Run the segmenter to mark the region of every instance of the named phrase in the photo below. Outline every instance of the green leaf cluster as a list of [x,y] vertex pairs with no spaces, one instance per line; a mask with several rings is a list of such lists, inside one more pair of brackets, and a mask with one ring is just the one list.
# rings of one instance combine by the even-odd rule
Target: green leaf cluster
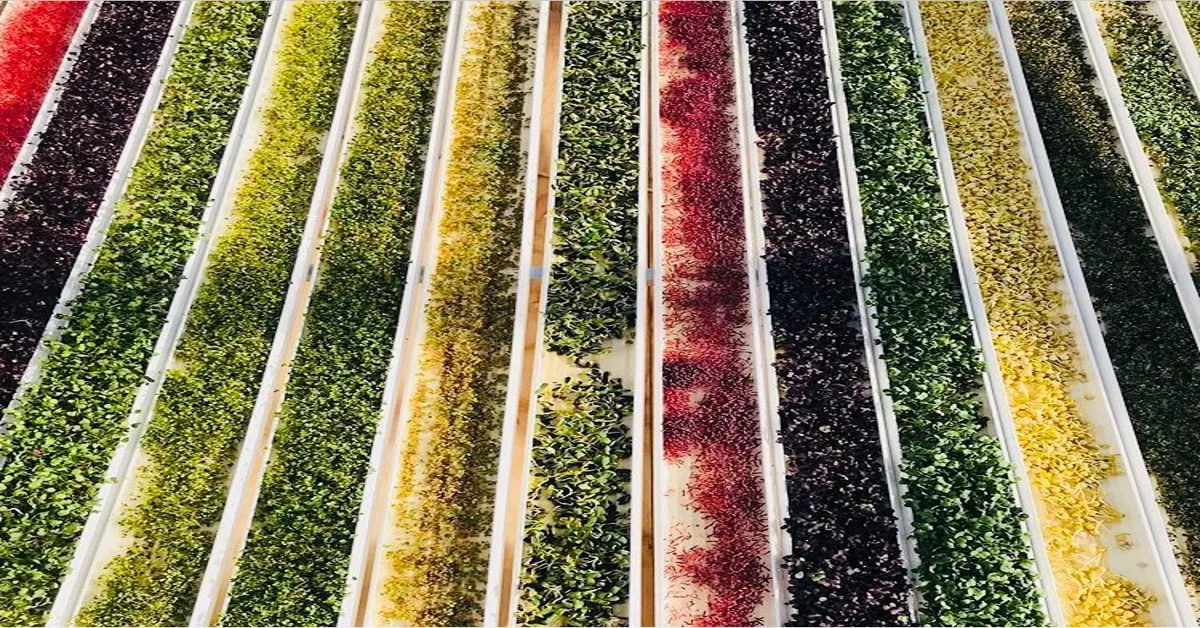
[[[1200,104],[1179,64],[1175,50],[1161,29],[1158,20],[1147,11],[1142,1],[1102,2],[1096,8],[1130,116],[1146,149],[1158,171],[1159,186],[1164,197],[1178,217],[1184,232],[1194,246],[1200,239]],[[1193,38],[1200,38],[1200,9],[1192,2],[1180,2],[1179,6]]]
[[1200,4],[1192,0],[1184,0],[1186,1],[1176,3],[1191,37],[1195,40],[1200,38]]
[[85,608],[79,620],[84,625],[182,625],[188,620],[224,502],[229,476],[254,405],[289,282],[321,162],[323,138],[330,126],[355,25],[356,3],[299,2],[291,6],[274,63],[275,73],[262,117],[261,134],[234,199],[229,226],[216,242],[201,286],[141,445],[148,464],[139,471],[137,503],[121,522],[125,535],[134,539],[129,548],[105,567],[99,596]]
[[405,287],[407,257],[419,204],[425,155],[430,135],[436,86],[447,22],[448,6],[445,2],[399,1],[387,3],[382,33],[366,71],[354,134],[344,163],[302,341],[292,368],[250,539],[241,558],[225,623],[229,625],[333,625],[337,620],[375,427],[378,421],[397,318]]
[[1195,454],[1200,448],[1200,356],[1149,225],[1135,180],[1117,145],[1106,104],[1093,87],[1095,79],[1078,23],[1068,6],[1055,3],[1008,2],[1013,33],[1063,206],[1090,290],[1104,324],[1104,336],[1145,461],[1156,480],[1160,502],[1166,510],[1172,525],[1186,534],[1175,539],[1182,569],[1193,585],[1200,585],[1200,459]]
[[197,228],[247,81],[269,5],[262,1],[212,1],[198,3],[176,55],[151,129],[98,257],[72,306],[61,338],[49,344],[41,379],[27,390],[21,402],[5,416],[6,425],[0,437],[0,598],[0,625],[28,625],[41,623],[65,572],[113,451],[125,432],[127,417],[197,233]]
[[629,583],[629,469],[622,466],[633,452],[628,424],[634,401],[621,382],[588,360],[610,341],[624,339],[636,320],[641,38],[641,3],[618,1],[571,2],[567,19],[552,262],[546,314],[546,348],[581,367],[570,377],[543,384],[539,393],[539,412],[534,441],[517,620],[524,625],[622,625],[624,620],[615,608],[627,600]]
[[557,182],[555,196],[553,277],[548,292],[545,338],[548,349],[561,355],[581,357],[601,351],[603,343],[612,338],[622,338],[635,321],[637,245],[639,115],[641,44],[641,7],[637,3],[614,1],[572,3],[567,24]]
[[385,559],[392,571],[383,586],[388,605],[384,613],[408,625],[437,626],[473,625],[481,622],[481,596],[486,583],[489,537],[515,307],[514,276],[521,231],[524,153],[521,144],[532,47],[530,39],[536,3],[494,0],[468,3],[468,29],[462,45],[444,186],[436,265],[424,313],[426,327],[408,426],[408,441],[403,444],[395,500],[398,534]]
[[985,433],[979,398],[982,367],[965,307],[926,118],[918,61],[914,58],[900,4],[884,2],[837,2],[834,10],[866,231],[868,271],[863,279],[875,308],[891,387],[887,390],[900,428],[905,503],[913,510],[915,546],[922,562],[917,571],[923,622],[934,625],[1041,625],[1046,623],[1029,557],[1029,542],[1022,530],[1024,515],[1016,502],[1010,469],[995,438]]
[[518,623],[523,625],[610,626],[626,624],[615,607],[627,601],[629,582],[629,469],[623,465],[633,453],[627,421],[633,410],[633,398],[618,380],[596,366],[590,366],[580,375],[544,385],[539,396],[538,430],[534,439],[530,501],[526,519],[524,560],[522,567]]

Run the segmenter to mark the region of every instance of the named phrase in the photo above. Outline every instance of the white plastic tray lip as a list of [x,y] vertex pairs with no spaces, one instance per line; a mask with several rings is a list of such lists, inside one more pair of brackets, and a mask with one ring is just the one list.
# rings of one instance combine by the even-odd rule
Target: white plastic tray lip
[[[149,423],[153,402],[161,383],[163,372],[171,357],[200,276],[212,224],[216,222],[219,200],[224,193],[221,173],[232,167],[241,140],[239,123],[248,116],[249,104],[257,90],[257,75],[252,71],[218,171],[218,177],[211,191],[192,254],[188,261],[147,368],[143,384],[139,388],[127,422],[127,438],[116,447],[105,476],[111,480],[101,486],[96,505],[86,523],[67,574],[50,613],[48,626],[69,625],[81,608],[86,590],[100,574],[95,563],[96,555],[104,540],[115,533],[116,512],[120,507],[120,496],[139,446],[139,442]],[[147,131],[180,40],[192,17],[195,0],[187,0],[177,11],[156,71],[138,114],[143,133]],[[261,42],[269,42],[272,21],[268,18]],[[256,52],[256,71],[259,63],[257,56],[265,57],[265,52]],[[137,161],[132,161],[126,165],[131,169]],[[260,49],[268,48],[260,43]]]
[[[372,478],[379,488],[366,507],[372,519],[382,517],[382,522],[367,522],[365,536],[356,537],[355,548],[361,555],[362,573],[348,575],[362,581],[354,584],[356,599],[346,601],[354,606],[345,610],[342,616],[346,626],[375,625],[381,610],[381,591],[386,570],[377,568],[380,556],[387,552],[388,539],[382,537],[393,525],[392,499],[399,479],[398,469],[392,469],[386,478]],[[440,225],[443,211],[441,195],[454,136],[453,119],[458,75],[465,47],[464,38],[472,23],[469,11],[483,3],[473,3],[469,0],[453,0],[457,3],[464,2],[455,37],[455,57],[451,76],[438,174],[431,208],[429,245],[423,248],[422,291],[419,299],[414,297],[412,314],[415,328],[409,341],[413,352],[409,364],[401,364],[400,371],[414,371],[425,336],[426,318],[424,314],[429,298],[429,283],[436,271]],[[522,241],[518,265],[517,290],[524,281],[524,298],[518,292],[518,304],[515,309],[513,347],[523,344],[528,302],[528,283],[533,273],[528,264],[531,257],[533,212],[536,208],[536,198],[522,198]],[[541,72],[544,67],[550,3],[522,0],[527,11],[538,11],[538,24],[535,37],[523,44],[533,48],[531,89],[526,94],[527,114],[538,117],[541,98]],[[404,389],[398,411],[397,438],[390,451],[381,454],[386,458],[396,459],[406,439],[414,389],[412,381],[400,383]],[[524,177],[521,190],[528,191],[531,177],[536,191],[538,134],[532,132],[533,118],[523,137]],[[506,412],[501,430],[502,458],[505,446],[510,446],[516,413],[515,402],[506,397]],[[497,487],[492,503],[503,502],[504,460],[498,465]],[[523,357],[514,351],[509,365],[519,369]],[[503,520],[504,513],[494,513],[493,522],[499,517]],[[489,583],[493,563],[489,553]],[[483,596],[485,604],[491,595],[486,590]],[[509,370],[510,390],[513,373]]]
[[[549,180],[546,213],[548,223],[543,233],[543,255],[545,260],[539,283],[541,307],[544,307],[549,283],[549,243],[552,236],[552,215],[555,197],[553,187],[557,168],[554,163],[558,150],[559,113],[561,109],[561,71],[557,83],[557,96],[552,112],[543,111],[549,41],[550,2],[539,2],[534,65],[532,83],[523,197],[523,220],[516,291],[517,296],[508,372],[506,403],[501,435],[501,446],[493,502],[489,564],[484,605],[484,627],[499,626],[505,574],[504,563],[508,543],[507,532],[510,480],[515,472],[527,479],[534,423],[526,421],[525,460],[514,460],[521,399],[533,391],[523,387],[526,333],[530,311],[530,295],[533,276],[533,251],[538,200],[539,170],[542,154],[541,130],[543,115],[552,115]],[[536,378],[541,362],[541,349],[545,318],[541,311],[535,311],[536,325],[532,380]],[[563,6],[563,19],[560,25],[558,47],[560,69],[563,61],[566,10]],[[527,401],[526,420],[536,416],[536,396],[530,396]],[[517,532],[523,532],[525,500],[519,499]],[[523,536],[513,539],[515,556],[520,556]],[[516,591],[516,580],[511,580],[510,590]],[[511,573],[517,577],[517,568]]]
[[1200,97],[1200,54],[1178,6],[1178,0],[1158,0],[1147,4],[1152,13],[1157,12],[1170,42],[1177,52],[1179,63],[1187,78],[1194,94]]
[[442,172],[443,135],[452,105],[457,63],[458,38],[463,6],[462,0],[447,0],[449,6],[435,101],[423,171],[422,185],[407,265],[406,280],[391,353],[380,414],[370,456],[369,469],[365,478],[363,495],[355,530],[350,563],[347,573],[346,592],[339,612],[338,627],[360,625],[359,615],[368,568],[367,543],[368,534],[373,528],[372,520],[384,511],[374,505],[380,501],[377,494],[386,483],[381,481],[395,456],[386,456],[395,435],[393,418],[407,387],[400,376],[403,365],[408,364],[416,350],[411,340],[418,305],[424,292],[425,267],[421,264],[426,258],[431,238],[425,237],[431,221],[430,210]]
[[[629,626],[640,626],[641,548],[641,491],[644,461],[643,451],[644,437],[645,338],[642,332],[646,306],[645,246],[647,242],[645,201],[647,168],[646,153],[647,125],[639,124],[638,225],[638,261],[634,271],[637,283],[636,316],[632,349],[634,353],[632,384],[633,406],[631,431],[633,451],[631,458],[630,505],[630,576],[627,598]],[[516,626],[524,545],[525,515],[531,471],[533,438],[537,427],[537,392],[544,380],[541,368],[543,359],[548,350],[544,348],[545,314],[549,286],[553,278],[553,229],[562,100],[562,72],[565,68],[566,39],[569,26],[569,12],[573,0],[564,0],[558,50],[561,61],[550,159],[551,169],[544,241],[545,260],[538,318],[538,335],[534,352],[535,362],[528,392],[531,396],[527,416],[529,428],[526,434],[526,456],[520,477],[523,490],[520,506],[518,535],[514,541],[515,552],[512,558],[508,613],[502,625]],[[648,60],[643,47],[641,66],[640,100],[641,120],[645,119],[647,101],[645,85]],[[649,13],[646,0],[638,0],[642,13],[641,19],[643,43],[647,35]]]
[[821,9],[825,54],[825,67],[830,93],[830,105],[833,122],[834,138],[839,153],[839,169],[859,316],[863,339],[865,360],[871,382],[872,397],[878,424],[884,470],[897,526],[898,542],[906,570],[906,577],[909,589],[908,602],[910,619],[916,622],[920,596],[914,571],[920,561],[915,547],[912,510],[902,501],[905,490],[900,467],[903,453],[898,424],[894,411],[892,398],[884,392],[891,387],[887,366],[883,359],[882,337],[877,324],[875,305],[870,305],[863,279],[870,266],[866,258],[866,233],[850,126],[848,104],[841,71],[837,29],[832,0],[821,0]]
[[[632,497],[630,511],[630,591],[628,603],[629,627],[642,626],[647,618],[643,616],[644,537],[646,469],[646,417],[649,410],[646,406],[647,378],[648,321],[651,305],[651,292],[650,281],[654,281],[652,268],[650,210],[651,179],[653,171],[652,149],[650,124],[652,101],[650,77],[654,61],[651,51],[652,25],[651,0],[641,0],[641,52],[639,86],[639,121],[638,244],[637,269],[638,274],[634,350],[634,366],[635,380],[632,388],[634,400],[632,442],[634,450],[630,489]],[[649,619],[653,620],[653,610]]]
[[[662,244],[664,198],[663,171],[669,159],[663,154],[661,109],[661,37],[659,24],[660,2],[651,2],[650,31],[650,95],[651,99],[650,132],[653,153],[651,181],[652,198],[653,310],[651,321],[653,329],[652,362],[653,462],[654,554],[655,625],[670,625],[667,599],[669,588],[666,571],[669,561],[665,539],[669,531],[665,500],[668,473],[663,444],[663,362],[665,354],[665,303],[664,294],[665,248]],[[765,388],[766,369],[774,369],[762,353],[767,343],[763,340],[763,311],[758,301],[766,289],[756,258],[758,242],[750,221],[753,213],[748,151],[757,149],[747,144],[753,136],[746,136],[744,108],[748,106],[741,88],[734,86],[738,107],[736,135],[739,147],[739,184],[742,188],[742,205],[746,221],[745,238],[747,280],[750,290],[751,325],[750,348],[754,355],[753,376],[760,433],[777,423],[774,407],[770,407]],[[782,476],[774,467],[777,435],[771,431],[761,449],[763,471],[762,475],[768,532],[768,552],[765,557],[771,577],[768,594],[761,606],[768,613],[763,625],[781,625],[790,614],[786,593],[787,579],[782,572],[781,551],[783,524],[779,510],[787,505],[779,503],[779,487],[774,478]],[[727,0],[729,7],[730,62],[735,81],[743,80],[739,42],[744,40],[737,0]]]
[[170,76],[170,66],[183,34],[181,21],[189,19],[195,0],[181,0],[174,22],[166,39],[154,74],[151,79],[110,180],[65,284],[36,348],[19,382],[18,387],[0,419],[0,430],[8,422],[10,411],[18,405],[29,388],[40,380],[44,361],[49,351],[48,344],[59,338],[66,323],[64,318],[70,311],[68,304],[79,296],[84,280],[94,264],[107,237],[107,230],[112,221],[118,201],[123,197],[128,181],[144,147],[145,140],[153,124],[154,114],[161,97],[164,86]]
[[[1023,114],[1026,141],[1031,143],[1034,157],[1044,187],[1049,186],[1047,208],[1050,214],[1052,230],[1060,249],[1060,258],[1066,267],[1068,283],[1073,291],[1075,305],[1080,311],[1086,337],[1107,398],[1118,435],[1117,451],[1134,483],[1145,524],[1148,529],[1161,578],[1166,586],[1173,621],[1180,625],[1196,626],[1196,619],[1188,591],[1176,561],[1164,513],[1157,503],[1155,486],[1145,464],[1103,337],[1072,242],[1069,229],[1057,193],[1031,103],[1018,62],[1010,73],[1017,76],[1013,82]],[[1084,0],[1074,0],[1073,5],[1094,63],[1107,67],[1095,67],[1098,74],[1104,73],[1115,84],[1115,79],[1098,24],[1089,3]],[[1001,27],[1003,45],[1015,51],[1006,22]],[[1004,16],[1002,0],[991,0],[995,15]]]
[[[1189,325],[1194,340],[1200,347],[1200,297],[1192,277],[1192,265],[1185,252],[1182,235],[1178,230],[1158,186],[1157,178],[1144,145],[1132,121],[1117,80],[1117,75],[1106,48],[1102,52],[1089,48],[1089,53],[1101,85],[1101,92],[1109,106],[1120,141],[1120,148],[1132,170],[1157,241]],[[1159,18],[1170,42],[1177,52],[1181,67],[1188,79],[1194,94],[1200,94],[1200,59],[1175,0],[1160,0],[1146,4],[1149,11]]]
[[660,2],[651,0],[646,51],[648,80],[642,83],[647,86],[650,111],[645,124],[650,145],[648,182],[650,187],[650,230],[648,246],[650,263],[651,343],[651,403],[652,475],[651,502],[653,526],[653,604],[652,625],[668,626],[668,616],[665,603],[668,587],[663,572],[668,560],[666,544],[661,542],[666,529],[667,515],[664,500],[658,497],[665,494],[667,472],[662,431],[663,427],[664,404],[662,388],[665,329],[663,284],[664,254],[660,241],[663,230],[662,214],[664,205],[661,172],[665,164],[661,128],[661,108],[659,67],[661,55],[659,25]]
[[341,80],[341,88],[323,151],[320,168],[295,260],[286,298],[278,319],[269,357],[233,475],[214,542],[189,624],[193,626],[216,625],[228,604],[232,580],[247,538],[261,487],[262,475],[266,468],[276,425],[276,416],[286,389],[290,363],[294,356],[303,327],[303,318],[311,293],[313,276],[320,257],[320,245],[328,226],[328,217],[350,135],[349,130],[357,106],[375,2],[369,0],[360,4],[353,39]]
[[770,297],[765,252],[764,216],[760,185],[762,174],[754,115],[753,94],[743,0],[729,0],[730,40],[736,86],[735,91],[740,158],[741,182],[750,313],[753,341],[757,349],[754,353],[755,383],[762,447],[762,463],[768,531],[769,563],[775,616],[774,623],[785,624],[791,617],[789,586],[790,576],[785,566],[785,557],[791,553],[791,537],[784,524],[788,517],[789,501],[787,495],[786,458],[780,438],[782,428],[779,413],[779,389],[774,363],[775,349],[770,312]]
[[102,0],[88,0],[88,5],[78,23],[72,38],[65,52],[37,113],[9,171],[0,190],[0,217],[4,214],[14,195],[14,184],[24,174],[31,162],[40,144],[42,136],[57,110],[67,83],[74,69],[82,47],[100,10]]
[[925,95],[927,122],[936,157],[943,201],[946,205],[951,237],[967,314],[971,320],[973,336],[984,363],[984,397],[991,420],[990,427],[997,432],[1003,455],[1012,468],[1011,475],[1017,500],[1026,517],[1023,528],[1028,535],[1043,607],[1052,625],[1064,625],[1065,621],[1040,526],[1035,499],[1028,477],[1010,408],[972,254],[969,234],[953,168],[936,85],[920,12],[918,0],[905,0],[905,20],[911,36],[916,59],[922,64],[921,82]]

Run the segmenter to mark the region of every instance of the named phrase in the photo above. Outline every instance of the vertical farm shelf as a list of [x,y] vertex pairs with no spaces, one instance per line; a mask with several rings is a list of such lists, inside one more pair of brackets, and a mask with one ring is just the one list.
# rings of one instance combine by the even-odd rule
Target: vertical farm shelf
[[400,261],[407,257],[420,204],[422,176],[433,123],[434,102],[447,32],[449,6],[434,2],[391,2],[377,6],[379,31],[367,68],[358,108],[330,217],[329,232],[322,246],[319,273],[304,324],[305,330],[290,375],[255,516],[256,523],[239,564],[226,624],[238,625],[293,623],[333,624],[338,615],[370,447],[382,402],[392,342],[406,281]]
[[[1156,239],[1149,234],[1151,202],[1143,209],[1142,198],[1160,200],[1141,145],[1130,128],[1120,130],[1127,152],[1114,143],[1109,105],[1114,117],[1128,114],[1110,91],[1108,103],[1092,86],[1097,72],[1101,83],[1115,88],[1102,50],[1091,49],[1096,69],[1089,65],[1089,47],[1070,5],[1008,2],[1008,14],[1067,220],[1104,328],[1104,337],[1146,465],[1156,480],[1159,502],[1166,509],[1170,524],[1185,534],[1175,536],[1182,574],[1194,583],[1197,575],[1192,548],[1199,524],[1200,502],[1192,496],[1196,465],[1192,454],[1198,441],[1195,404],[1200,401],[1200,355],[1159,248],[1176,243],[1174,237]],[[1143,161],[1143,178],[1137,180],[1129,162]],[[1191,283],[1190,276],[1182,273],[1176,280]]]
[[963,282],[973,280],[973,269],[960,260],[932,140],[921,80],[921,62],[916,58],[902,7],[893,4],[838,2],[834,8],[840,64],[864,230],[864,282],[887,369],[889,397],[899,432],[905,504],[912,512],[913,538],[918,556],[916,571],[920,618],[931,623],[1039,624],[1046,621],[1022,523],[1025,518],[1010,472],[1008,454],[994,426],[989,432],[989,412],[995,420],[994,395],[979,390],[983,371],[978,343],[988,332],[974,329]]
[[[215,231],[186,317],[185,330],[170,350],[171,362],[153,405],[145,435],[139,441],[130,492],[117,511],[119,548],[102,548],[109,556],[77,621],[93,625],[179,625],[190,617],[196,589],[212,544],[212,531],[219,518],[230,469],[248,417],[287,282],[320,158],[320,137],[327,130],[338,81],[354,6],[293,3],[270,61],[267,84],[249,128],[232,197],[221,200]],[[327,9],[340,6],[349,16]],[[310,88],[305,81],[318,76]]]
[[1094,317],[1086,290],[1063,264],[1071,242],[1057,233],[1047,206],[1057,198],[1048,171],[1036,167],[1026,118],[1020,114],[987,4],[933,1],[920,4],[957,187],[1007,396],[1028,476],[1037,499],[1038,517],[1065,622],[1129,625],[1178,621],[1157,547],[1160,537],[1145,509],[1147,501],[1131,472],[1140,461],[1126,457],[1119,393],[1107,387],[1103,372],[1108,363],[1098,361],[1087,317]]
[[460,625],[482,623],[489,568],[489,544],[504,541],[493,530],[494,507],[504,489],[497,479],[503,436],[510,434],[516,406],[509,403],[511,374],[521,368],[522,352],[512,350],[526,324],[518,295],[518,272],[526,275],[532,236],[531,170],[537,164],[538,137],[524,116],[538,118],[540,53],[545,47],[549,3],[490,1],[467,4],[460,25],[453,98],[437,184],[439,190],[421,263],[424,267],[423,295],[410,304],[418,318],[408,362],[391,376],[408,377],[396,415],[383,419],[399,421],[394,442],[377,441],[391,463],[363,515],[371,520],[354,545],[362,571],[349,575],[362,581],[357,599],[347,599],[342,621],[348,624]]
[[147,2],[143,4],[111,3],[102,5],[79,48],[69,75],[63,82],[52,110],[39,134],[36,150],[12,173],[0,202],[0,407],[8,406],[75,264],[91,234],[93,222],[101,229],[108,221],[101,208],[111,209],[111,203],[104,203],[124,152],[135,150],[126,146],[136,137],[135,125],[145,114],[143,102],[154,99],[156,68],[170,60],[161,57],[169,34],[179,5],[171,2]]
[[652,131],[657,155],[654,222],[656,267],[655,298],[655,451],[656,621],[671,625],[713,625],[778,624],[786,620],[777,565],[770,557],[780,521],[771,520],[768,500],[775,499],[768,448],[775,435],[763,433],[767,410],[762,399],[763,345],[751,297],[755,280],[741,152],[745,149],[738,126],[733,11],[727,2],[675,2],[654,3],[654,110]]

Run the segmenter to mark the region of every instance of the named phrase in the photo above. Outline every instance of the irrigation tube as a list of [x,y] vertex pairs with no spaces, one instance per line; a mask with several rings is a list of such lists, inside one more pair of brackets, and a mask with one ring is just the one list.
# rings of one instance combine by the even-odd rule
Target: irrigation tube
[[393,452],[397,446],[395,417],[406,390],[405,366],[411,364],[415,355],[414,330],[417,304],[422,302],[427,274],[422,263],[432,246],[426,234],[431,222],[430,209],[444,168],[440,168],[444,149],[443,138],[452,107],[460,24],[464,10],[462,1],[451,3],[442,55],[438,87],[424,167],[422,185],[408,264],[404,291],[386,379],[379,424],[374,438],[361,506],[356,524],[345,594],[339,613],[338,626],[358,626],[366,577],[371,565],[367,554],[369,531],[377,529],[386,507],[387,495],[382,493],[397,455]]
[[[1157,622],[1195,625],[1196,621],[1189,594],[1177,564],[1170,539],[1165,516],[1155,500],[1154,484],[1147,470],[1110,361],[1094,311],[1088,306],[1084,312],[1085,331],[1096,355],[1101,359],[1100,376],[1109,395],[1119,436],[1118,451],[1127,462],[1152,536],[1153,550],[1157,553],[1159,574],[1165,581],[1172,613],[1171,622]],[[1081,0],[1074,0],[1073,5],[1095,68],[1103,83],[1106,91],[1114,90],[1119,99],[1119,89],[1098,23],[1089,4]],[[1140,188],[1144,195],[1153,189],[1153,195],[1158,193],[1151,176],[1148,187],[1142,177],[1148,172],[1144,150],[1139,153],[1144,157],[1139,164],[1131,144],[1124,144]],[[1128,134],[1132,140],[1137,137],[1128,116],[1128,111],[1122,106],[1116,122],[1124,143]],[[1069,231],[1056,195],[1051,205],[1053,221],[1060,223],[1055,229],[1069,242]],[[1049,177],[1049,168],[1035,122],[1031,125],[1036,146],[1035,160],[1046,172],[1045,177]],[[1032,121],[1032,108],[1021,78],[1022,108],[1028,107]],[[1074,273],[1079,274],[1078,285],[1082,287],[1082,276],[1072,247],[1070,254]],[[1013,47],[1010,34],[1006,32],[1003,39],[1008,47]],[[1123,105],[1123,100],[1109,100],[1110,107]],[[1192,312],[1188,310],[1188,301],[1182,301],[1192,325]],[[1155,218],[1153,209],[1148,202],[1147,207],[1153,224]],[[1167,250],[1160,237],[1160,245],[1166,257]],[[1082,288],[1082,298],[1087,296],[1086,288]],[[1002,28],[1007,31],[1006,21]]]
[[[652,204],[652,179],[655,166],[655,148],[650,122],[657,106],[657,97],[652,88],[652,73],[656,63],[654,42],[653,0],[642,0],[642,53],[639,82],[639,173],[638,260],[637,313],[635,343],[634,424],[633,438],[634,456],[643,462],[635,468],[631,480],[631,524],[640,531],[635,535],[631,530],[629,626],[656,625],[653,569],[654,563],[654,517],[652,484],[646,480],[646,472],[653,474],[654,439],[647,439],[647,428],[653,428],[653,415],[648,412],[645,401],[651,386],[647,365],[650,354],[650,341],[646,333],[654,334],[649,324],[653,297],[651,283],[657,281],[652,247],[654,242],[650,215]],[[644,595],[648,586],[650,595]]]
[[[643,544],[648,537],[653,544],[653,521],[645,527],[648,509],[646,503],[648,483],[645,476],[648,469],[646,428],[648,415],[645,400],[649,384],[647,371],[648,343],[647,336],[651,291],[649,284],[653,277],[650,247],[652,242],[649,219],[652,168],[650,120],[651,114],[650,74],[653,60],[648,42],[652,36],[650,0],[642,0],[642,53],[639,82],[639,182],[637,284],[637,311],[635,324],[634,357],[635,380],[632,387],[634,400],[632,441],[634,465],[630,484],[631,500],[629,626],[638,626],[655,622],[652,594],[648,600],[642,595],[647,583],[643,578],[646,557]],[[649,601],[650,613],[644,613],[646,601]]]
[[[141,152],[153,121],[153,114],[160,100],[164,86],[169,77],[170,67],[196,0],[181,0],[174,22],[170,28],[154,74],[151,79],[107,188],[90,226],[86,237],[36,349],[4,414],[19,404],[28,388],[40,379],[43,361],[48,351],[48,344],[59,338],[71,302],[78,296],[85,278],[98,256],[107,234],[107,229],[113,217],[117,202],[123,195],[129,178]],[[0,419],[1,428],[7,419]]]
[[1042,534],[1032,488],[1024,472],[1026,468],[1007,397],[972,254],[969,235],[953,169],[935,81],[917,0],[905,0],[905,14],[916,57],[922,65],[922,86],[925,94],[927,118],[938,164],[943,200],[946,204],[951,236],[968,315],[972,322],[974,340],[981,351],[984,365],[984,396],[991,419],[990,426],[997,434],[1005,457],[1012,467],[1014,483],[1018,500],[1027,518],[1024,526],[1029,538],[1045,610],[1052,624],[1065,625],[1064,616]]
[[920,562],[914,544],[912,510],[903,503],[904,486],[901,478],[902,444],[891,398],[883,392],[891,387],[886,364],[883,359],[883,347],[875,316],[876,308],[869,304],[862,278],[867,271],[865,227],[849,122],[848,103],[846,99],[840,65],[840,53],[832,0],[821,0],[821,16],[827,76],[839,163],[852,263],[865,352],[882,447],[882,458],[893,508],[896,514],[899,542],[908,572],[910,617],[915,621],[918,617],[919,595],[913,571]]
[[81,18],[69,46],[34,119],[27,135],[0,190],[0,215],[3,215],[5,209],[13,197],[15,183],[25,172],[40,143],[41,137],[55,112],[69,77],[74,68],[81,48],[99,12],[103,0],[89,0],[89,4]]
[[764,220],[760,186],[762,171],[754,116],[753,93],[750,78],[749,53],[744,22],[745,13],[742,0],[730,0],[731,43],[735,72],[740,163],[745,227],[747,274],[749,285],[750,311],[756,375],[755,379],[761,435],[771,581],[777,624],[786,624],[791,615],[788,589],[789,577],[783,561],[791,551],[791,538],[785,526],[789,505],[786,480],[787,460],[780,437],[779,388],[773,361],[776,354],[770,315],[770,300],[765,254]]
[[354,36],[330,130],[325,142],[324,154],[284,305],[277,323],[276,332],[262,381],[240,453],[213,546],[190,622],[191,626],[216,625],[228,602],[232,577],[249,532],[276,425],[276,413],[282,401],[288,375],[287,367],[296,351],[319,257],[319,245],[327,229],[329,213],[349,135],[348,130],[357,103],[375,1],[361,2]]

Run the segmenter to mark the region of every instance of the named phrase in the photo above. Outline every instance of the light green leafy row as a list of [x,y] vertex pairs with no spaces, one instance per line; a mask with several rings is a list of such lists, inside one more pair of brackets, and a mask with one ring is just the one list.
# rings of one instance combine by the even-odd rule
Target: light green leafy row
[[229,475],[252,410],[269,352],[321,163],[322,140],[330,125],[355,24],[356,3],[305,2],[292,5],[273,64],[276,71],[262,116],[261,134],[233,203],[231,224],[215,244],[206,273],[175,355],[176,366],[169,371],[149,427],[141,443],[149,465],[140,473],[138,503],[121,523],[124,533],[135,540],[129,549],[108,564],[102,577],[102,593],[83,612],[79,621],[86,625],[182,625],[188,620],[224,502]]
[[62,338],[50,344],[40,381],[28,389],[20,405],[5,416],[7,424],[0,439],[0,624],[9,625],[41,624],[63,576],[113,452],[122,435],[137,390],[196,235],[198,224],[244,91],[269,6],[267,2],[199,2],[178,51],[151,130],[97,260],[73,303]]
[[430,135],[436,80],[447,22],[446,2],[399,1],[388,3],[383,33],[367,71],[355,132],[342,171],[303,338],[293,365],[252,534],[240,564],[226,623],[232,625],[331,625],[336,623],[373,436],[380,409],[397,317],[405,287],[406,260],[419,203],[424,159]]
[[641,2],[571,2],[567,23],[551,278],[548,293],[545,336],[547,348],[583,367],[566,378],[543,384],[539,396],[538,422],[532,453],[531,485],[526,520],[518,623],[541,625],[617,625],[626,622],[616,607],[627,600],[629,583],[629,469],[621,467],[633,452],[628,422],[634,402],[622,382],[589,361],[611,341],[626,338],[636,318],[641,35]]

